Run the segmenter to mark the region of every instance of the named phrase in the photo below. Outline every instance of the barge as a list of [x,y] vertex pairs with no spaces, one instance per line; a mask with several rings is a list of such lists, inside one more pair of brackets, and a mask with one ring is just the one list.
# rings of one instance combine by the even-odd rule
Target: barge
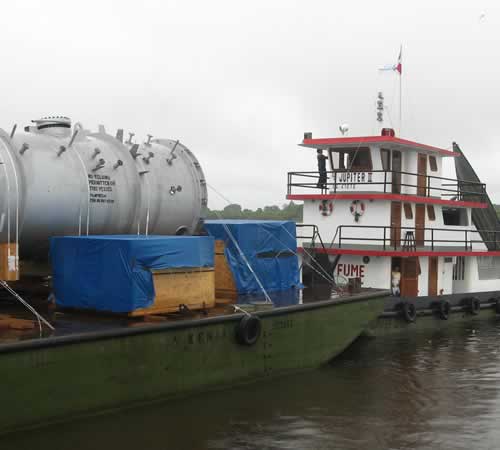
[[4,190],[0,200],[0,284],[11,297],[0,296],[0,394],[5,406],[0,412],[0,434],[182,396],[209,389],[217,389],[317,367],[330,361],[356,339],[382,311],[389,291],[368,289],[363,292],[316,299],[304,299],[300,292],[294,223],[211,223],[203,224],[207,200],[206,178],[195,155],[177,140],[147,138],[142,144],[135,143],[132,132],[126,141],[121,130],[111,137],[102,126],[94,133],[66,117],[53,116],[39,119],[19,133],[15,125],[9,134],[0,130],[0,183]]

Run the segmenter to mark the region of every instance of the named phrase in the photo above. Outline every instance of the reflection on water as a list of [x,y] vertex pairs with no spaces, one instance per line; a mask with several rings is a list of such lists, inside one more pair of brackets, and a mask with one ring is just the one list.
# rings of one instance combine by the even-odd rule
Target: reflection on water
[[460,325],[442,332],[397,337],[360,340],[331,365],[318,370],[305,372],[282,378],[128,411],[117,414],[91,418],[75,423],[7,436],[0,440],[0,448],[51,450],[84,450],[118,449],[123,450],[214,449],[492,449],[500,446],[500,353],[498,347],[500,323],[483,322],[473,325]]

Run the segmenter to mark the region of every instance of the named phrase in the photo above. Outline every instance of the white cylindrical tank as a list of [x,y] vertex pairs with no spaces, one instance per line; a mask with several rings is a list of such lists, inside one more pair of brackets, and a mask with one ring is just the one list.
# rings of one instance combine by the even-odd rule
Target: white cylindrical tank
[[36,121],[22,132],[8,134],[0,129],[0,242],[19,242],[21,258],[46,258],[50,236],[100,234],[191,234],[197,231],[202,222],[207,200],[207,190],[203,172],[195,156],[181,143],[173,140],[148,138],[147,142],[140,144],[133,143],[132,135],[124,144],[121,129],[114,138],[106,133],[102,126],[95,134],[77,124],[72,128],[70,119],[63,117],[48,117]]

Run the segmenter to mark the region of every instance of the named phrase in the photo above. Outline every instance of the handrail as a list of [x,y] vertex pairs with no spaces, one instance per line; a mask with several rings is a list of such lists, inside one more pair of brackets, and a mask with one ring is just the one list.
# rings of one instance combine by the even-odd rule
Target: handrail
[[[403,187],[412,188],[416,188],[417,194],[431,197],[437,190],[442,197],[451,197],[455,196],[459,199],[463,199],[466,196],[477,196],[479,200],[483,200],[486,195],[486,185],[482,183],[421,174],[403,171],[383,170],[362,171],[356,170],[337,169],[337,170],[326,172],[327,176],[326,182],[321,185],[317,183],[320,175],[320,171],[294,172],[288,172],[287,194],[292,194],[292,188],[319,189],[323,190],[330,189],[335,193],[344,186],[383,186],[383,193],[388,192],[388,186],[390,187],[389,192],[393,192],[393,186],[397,186],[399,191]],[[369,181],[346,181],[338,182],[337,175],[343,173],[353,174],[362,173],[366,173],[370,175]],[[403,180],[402,175],[416,177],[415,185],[407,182],[410,180]],[[383,180],[370,181],[374,174],[384,174]],[[444,181],[453,181],[453,183],[442,183],[438,186],[433,185],[433,180]],[[294,177],[304,178],[308,181],[294,182]],[[394,174],[399,176],[397,181],[394,180]],[[388,173],[392,176],[388,180]],[[423,178],[424,182],[420,183]]]
[[[399,226],[401,227],[385,226],[351,225],[338,225],[335,235],[339,234],[338,248],[342,247],[343,241],[360,241],[364,241],[381,242],[384,250],[388,247],[387,242],[389,242],[389,247],[396,249],[400,247],[405,248],[404,243],[401,244],[402,239],[401,231],[411,231],[413,240],[416,241],[416,246],[425,246],[429,242],[432,251],[434,251],[435,244],[442,243],[451,243],[464,244],[465,251],[471,251],[474,243],[495,243],[495,249],[500,248],[500,230],[482,230],[458,229],[440,228]],[[350,228],[354,228],[383,230],[383,237],[359,237],[347,236],[341,232]],[[455,232],[464,233],[464,239],[437,239],[433,236],[435,231],[440,232]],[[493,240],[472,239],[471,234],[475,234],[490,233],[493,235]],[[424,233],[423,237],[418,239],[415,235],[418,230]],[[426,238],[425,232],[430,230],[430,239]],[[399,233],[395,237],[393,232]]]

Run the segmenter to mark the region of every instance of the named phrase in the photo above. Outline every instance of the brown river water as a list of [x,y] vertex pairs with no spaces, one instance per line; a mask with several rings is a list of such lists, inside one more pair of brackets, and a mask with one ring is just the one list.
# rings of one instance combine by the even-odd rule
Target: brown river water
[[326,367],[281,378],[127,411],[116,414],[89,418],[77,422],[0,437],[0,449],[61,450],[115,450],[303,449],[500,449],[500,321],[457,325],[440,332],[415,333],[383,338],[361,338],[340,357]]

